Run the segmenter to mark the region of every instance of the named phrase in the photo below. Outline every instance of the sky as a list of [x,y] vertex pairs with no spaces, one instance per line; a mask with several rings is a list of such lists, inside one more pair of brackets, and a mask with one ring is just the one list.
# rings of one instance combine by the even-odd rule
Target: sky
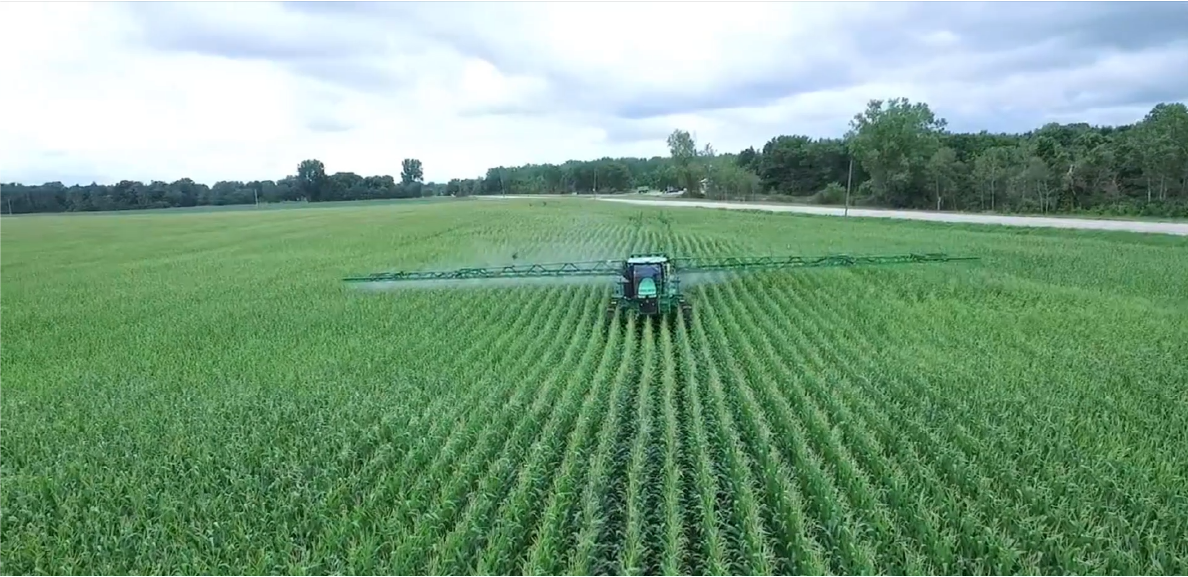
[[1048,122],[1131,123],[1160,102],[1188,101],[1188,3],[923,3],[429,2],[3,3],[0,10],[0,182],[104,183],[192,178],[197,181],[277,179],[294,173],[301,159],[321,159],[329,172],[399,175],[402,158],[420,158],[427,182],[481,176],[490,167],[608,157],[668,155],[665,139],[674,129],[688,130],[703,144],[728,152],[761,145],[778,134],[840,137],[869,100],[902,97],[925,102],[956,131],[1026,131]]

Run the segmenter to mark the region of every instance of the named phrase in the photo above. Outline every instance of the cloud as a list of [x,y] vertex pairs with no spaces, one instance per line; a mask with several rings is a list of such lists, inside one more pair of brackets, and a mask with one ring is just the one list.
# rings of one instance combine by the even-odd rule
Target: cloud
[[3,3],[0,14],[0,181],[200,180],[280,178],[306,158],[322,159],[330,171],[396,175],[403,157],[421,158],[430,181],[481,175],[490,166],[609,156],[666,154],[665,137],[675,127],[689,130],[721,151],[761,145],[775,134],[840,135],[869,99],[903,96],[927,102],[957,130],[1020,131],[1049,121],[1115,123],[1135,121],[1158,102],[1188,100],[1188,9],[1181,3],[521,3]]

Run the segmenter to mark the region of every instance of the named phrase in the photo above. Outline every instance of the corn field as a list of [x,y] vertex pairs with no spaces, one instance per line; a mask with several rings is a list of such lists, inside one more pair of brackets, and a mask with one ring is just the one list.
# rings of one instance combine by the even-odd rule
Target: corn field
[[[664,210],[550,199],[187,214],[159,213],[13,218],[4,220],[0,555],[2,573],[765,574],[1182,574],[1188,570],[1188,240],[1151,235],[1040,230],[679,209]],[[591,279],[357,290],[338,282],[344,274],[508,263],[617,258],[645,250],[688,256],[932,252],[980,256],[979,262],[750,273],[686,283],[695,312],[689,322],[604,321],[610,283]]]

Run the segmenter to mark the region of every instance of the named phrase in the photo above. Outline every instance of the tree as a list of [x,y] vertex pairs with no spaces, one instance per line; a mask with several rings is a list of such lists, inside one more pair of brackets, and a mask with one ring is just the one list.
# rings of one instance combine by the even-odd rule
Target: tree
[[694,140],[689,132],[679,129],[675,129],[669,136],[667,140],[671,155],[674,161],[678,167],[684,166],[692,162],[692,159],[697,156],[697,148]]
[[401,182],[402,185],[410,185],[415,182],[419,183],[423,182],[423,173],[422,164],[419,159],[411,158],[407,158],[402,161]]
[[1047,162],[1039,156],[1031,156],[1021,178],[1028,188],[1034,191],[1040,212],[1045,214],[1051,210],[1051,171]]
[[1188,187],[1188,106],[1182,103],[1165,104],[1161,103],[1153,108],[1138,125],[1137,146],[1142,150],[1140,164],[1147,191],[1147,201],[1151,202],[1156,195],[1161,200],[1166,199],[1170,189],[1182,192]]
[[314,159],[301,161],[297,168],[298,188],[304,198],[311,202],[321,201],[322,197],[322,191],[328,181],[324,165],[321,161]]
[[698,152],[696,144],[689,132],[678,129],[672,132],[667,140],[673,162],[675,166],[679,184],[691,195],[698,195],[700,191],[701,172],[696,163]]
[[929,176],[932,183],[936,202],[936,210],[942,210],[942,198],[946,196],[954,189],[960,165],[954,150],[947,146],[942,146],[930,157],[927,168]]
[[614,191],[625,191],[631,188],[632,180],[630,171],[624,163],[616,161],[611,161],[598,168],[600,181],[599,183],[600,189]]
[[815,140],[807,136],[795,135],[781,135],[770,140],[763,148],[754,171],[761,179],[764,187],[773,192],[785,194],[810,194],[821,190],[830,183],[847,181],[849,166],[849,154],[845,142],[839,139],[823,139]]
[[875,197],[893,206],[898,207],[920,204],[918,193],[927,161],[939,146],[939,137],[946,125],[946,121],[935,116],[926,103],[911,103],[907,98],[895,98],[888,101],[871,100],[863,113],[854,116],[847,139],[856,158],[870,175]]
[[718,152],[709,144],[699,145],[688,131],[675,130],[668,136],[668,154],[643,158],[608,158],[490,168],[483,177],[458,179],[449,183],[424,183],[421,162],[407,158],[401,174],[364,176],[342,171],[329,177],[320,160],[301,161],[296,172],[273,181],[216,181],[211,187],[184,177],[173,182],[122,180],[108,185],[47,183],[39,185],[0,184],[0,208],[11,213],[119,210],[206,205],[222,205],[301,200],[324,201],[375,198],[402,198],[438,194],[582,192],[636,188],[683,189],[699,196],[704,178],[707,193],[715,198],[747,197],[757,192],[794,195],[820,202],[833,202],[852,171],[853,193],[872,205],[1019,212],[1069,211],[1188,218],[1188,107],[1181,103],[1161,103],[1130,125],[1095,126],[1082,122],[1064,124],[1050,123],[1019,134],[979,132],[949,133],[926,106],[901,99],[871,102],[841,138],[816,138],[800,135],[776,135],[760,148],[747,146],[736,154]]
[[707,194],[712,197],[724,199],[732,197],[740,197],[747,198],[754,195],[761,187],[760,179],[755,173],[737,162],[737,158],[730,156],[721,156],[711,160],[708,172]]
[[[1007,163],[1008,159],[1007,147],[998,146],[990,149],[976,157],[974,168],[974,175],[982,185],[978,188],[981,192],[979,206],[981,210],[995,210],[997,193],[1008,169]],[[989,200],[987,206],[987,195]]]
[[738,165],[755,173],[758,173],[759,166],[761,159],[760,155],[753,147],[749,147],[739,152],[736,158]]

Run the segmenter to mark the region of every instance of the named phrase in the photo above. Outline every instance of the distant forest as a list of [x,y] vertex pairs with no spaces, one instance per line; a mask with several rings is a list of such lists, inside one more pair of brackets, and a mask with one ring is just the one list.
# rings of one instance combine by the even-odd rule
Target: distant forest
[[675,130],[668,139],[670,156],[646,158],[616,158],[491,168],[482,177],[424,184],[422,162],[405,158],[399,176],[362,176],[348,171],[329,174],[319,160],[300,161],[294,174],[275,181],[219,181],[210,186],[185,178],[172,182],[122,181],[113,185],[0,184],[0,209],[4,214],[100,211],[301,201],[317,202],[454,195],[593,193],[627,192],[638,189],[686,190],[688,196],[722,199],[782,199],[825,204],[843,204],[849,186],[851,204],[863,206],[1014,213],[1062,213],[1188,217],[1188,107],[1183,103],[1160,103],[1136,123],[1119,126],[1051,123],[1023,134],[951,133],[926,104],[900,98],[873,101],[851,121],[848,133],[836,139],[780,134],[758,149],[751,147],[736,153],[719,153],[709,144],[699,146],[686,130]]

